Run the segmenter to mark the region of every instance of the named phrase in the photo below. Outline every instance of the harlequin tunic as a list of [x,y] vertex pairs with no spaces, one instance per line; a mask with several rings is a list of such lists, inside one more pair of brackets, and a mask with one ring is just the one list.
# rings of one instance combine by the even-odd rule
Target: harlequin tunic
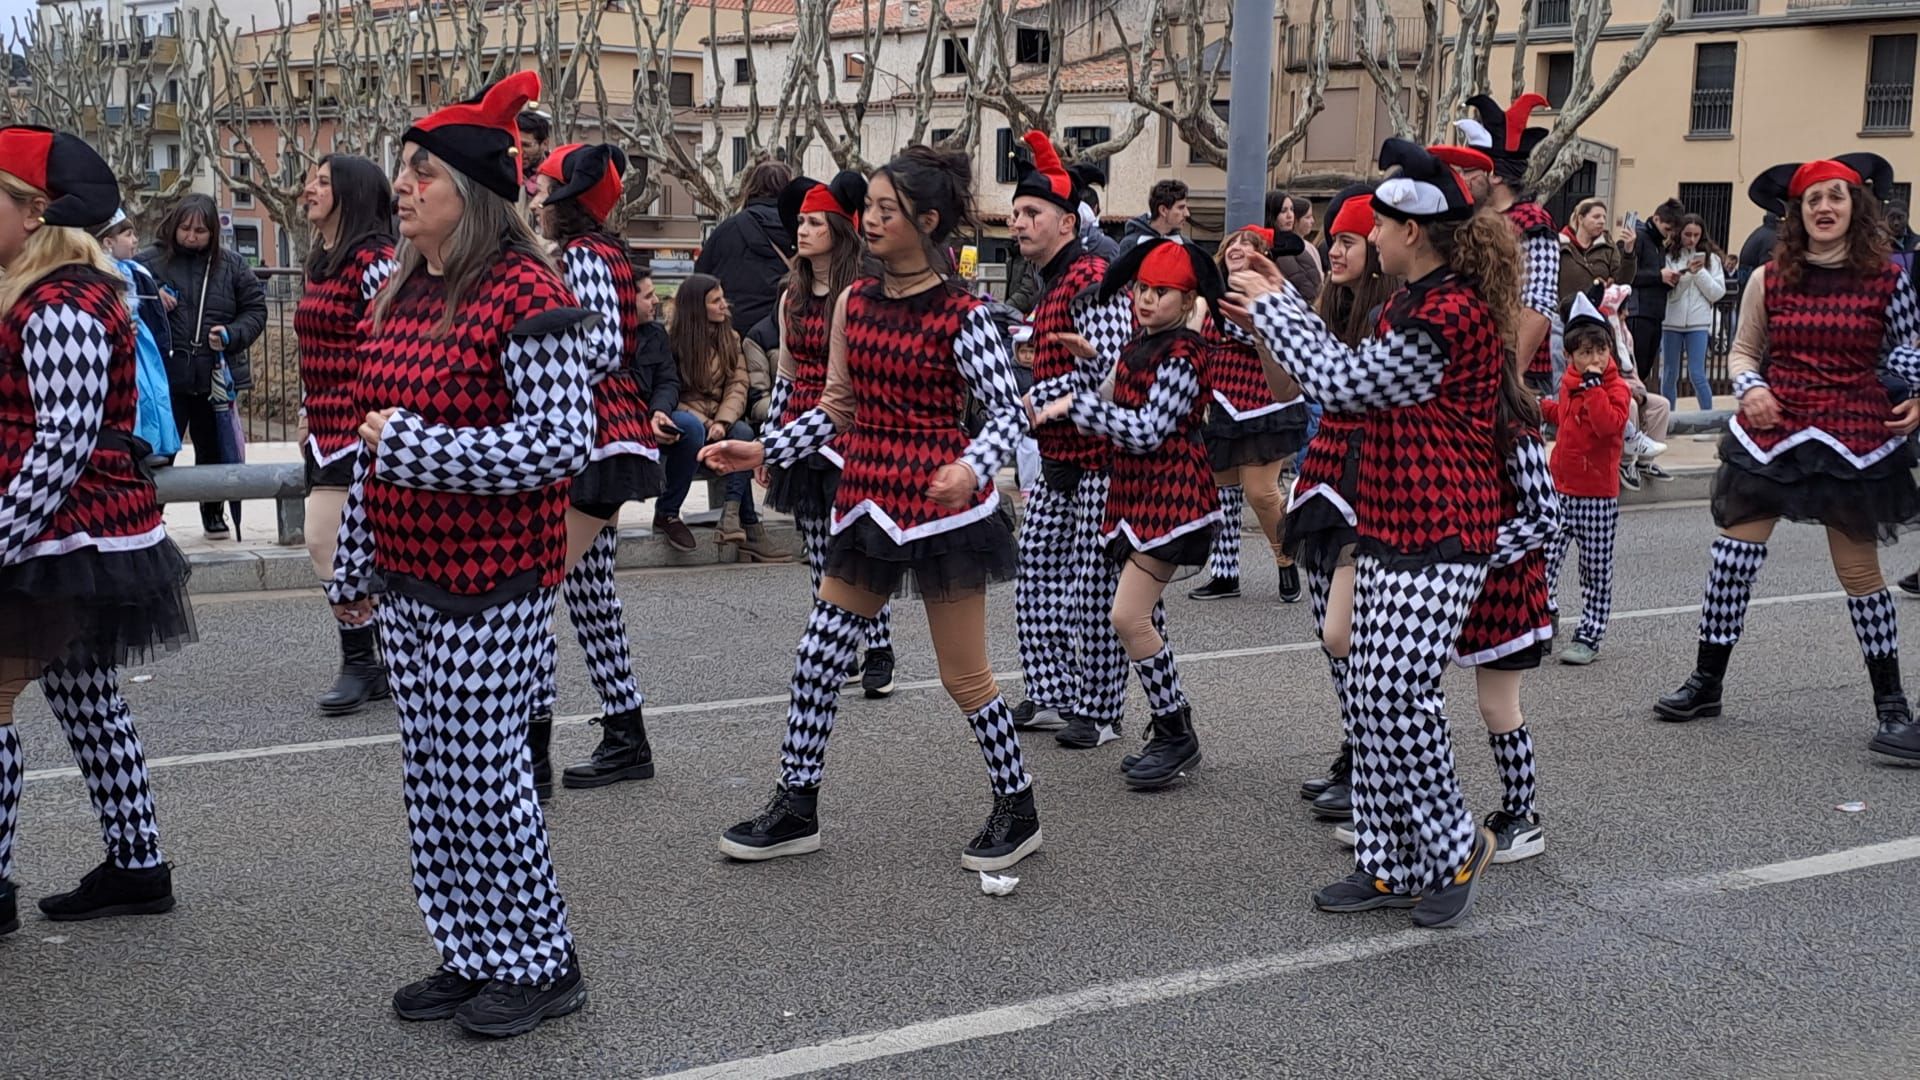
[[597,437],[586,469],[574,479],[570,495],[573,504],[600,514],[625,502],[651,498],[661,492],[663,477],[650,411],[634,372],[639,345],[637,286],[630,260],[617,242],[602,232],[570,238],[564,249],[562,265],[564,279],[582,308],[600,315],[598,322],[584,328],[593,393]]
[[[825,389],[829,363],[829,296],[809,296],[792,305],[783,297],[780,313],[783,349],[791,369],[776,380],[773,403],[763,434],[772,434],[818,406]],[[824,519],[830,515],[843,458],[836,446],[841,440],[836,438],[791,466],[770,466],[767,502],[775,510]]]
[[[1068,244],[1041,273],[1045,288],[1029,319],[1033,325],[1033,401],[1048,401],[1098,387],[1112,369],[1114,360],[1133,333],[1131,309],[1120,297],[1102,304],[1096,294],[1109,265],[1105,259],[1082,251],[1077,240]],[[1108,468],[1113,454],[1109,441],[1081,430],[1066,419],[1038,425],[1032,432],[1044,460],[1094,472]],[[1072,333],[1086,338],[1094,347],[1094,357],[1079,359],[1053,336]]]
[[1471,609],[1455,649],[1455,662],[1463,666],[1487,665],[1504,670],[1536,667],[1553,634],[1551,607],[1545,566],[1546,549],[1561,528],[1558,497],[1549,469],[1546,451],[1538,430],[1527,426],[1515,432],[1506,455],[1501,480],[1501,502],[1504,519],[1486,584]]
[[1202,328],[1206,351],[1204,364],[1210,389],[1210,401],[1203,428],[1210,461],[1216,471],[1280,461],[1298,452],[1306,442],[1307,414],[1305,394],[1286,401],[1276,401],[1267,382],[1252,336],[1235,324],[1208,316]]
[[353,383],[358,374],[355,353],[364,329],[362,321],[375,296],[394,270],[394,244],[389,238],[369,235],[344,255],[336,272],[326,278],[308,281],[294,315],[294,328],[299,345],[301,386],[308,439],[303,451],[308,459],[312,482],[332,481],[323,486],[345,486],[351,479],[351,460],[360,443],[358,431],[365,414],[354,412]]
[[[1514,203],[1505,213],[1521,245],[1523,260],[1522,305],[1554,323],[1558,322],[1559,241],[1551,214],[1537,202],[1527,200]],[[1553,363],[1551,349],[1553,334],[1549,332],[1526,364],[1526,375],[1530,383],[1546,390],[1551,389]]]

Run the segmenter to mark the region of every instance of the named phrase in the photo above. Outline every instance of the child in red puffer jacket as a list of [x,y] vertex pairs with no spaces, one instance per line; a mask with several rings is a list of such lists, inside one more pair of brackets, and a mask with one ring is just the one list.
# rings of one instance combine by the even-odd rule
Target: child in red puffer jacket
[[1561,663],[1583,666],[1594,662],[1611,614],[1613,550],[1619,512],[1620,466],[1632,392],[1621,374],[1614,352],[1614,340],[1605,320],[1583,295],[1576,298],[1562,335],[1568,363],[1557,398],[1542,401],[1543,417],[1559,429],[1549,466],[1560,498],[1564,526],[1548,550],[1547,569],[1549,593],[1557,621],[1557,577],[1570,541],[1579,545],[1583,611],[1573,642],[1560,656]]

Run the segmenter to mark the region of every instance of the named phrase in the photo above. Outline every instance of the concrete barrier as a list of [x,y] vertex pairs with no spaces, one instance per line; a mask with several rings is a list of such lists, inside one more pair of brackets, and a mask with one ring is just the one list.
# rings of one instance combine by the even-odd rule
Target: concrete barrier
[[304,462],[265,464],[228,464],[167,467],[156,470],[154,478],[159,502],[226,502],[271,499],[276,503],[277,544],[289,547],[304,546],[304,502],[307,491]]

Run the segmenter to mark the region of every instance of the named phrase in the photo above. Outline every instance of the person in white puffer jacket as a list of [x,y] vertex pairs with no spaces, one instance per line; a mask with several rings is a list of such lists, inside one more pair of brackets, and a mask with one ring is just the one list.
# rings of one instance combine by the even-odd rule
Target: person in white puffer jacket
[[1669,241],[1666,268],[1679,274],[1668,295],[1662,335],[1664,364],[1661,373],[1662,390],[1670,405],[1677,405],[1678,377],[1683,359],[1701,411],[1710,410],[1714,401],[1706,370],[1707,349],[1714,318],[1714,307],[1727,294],[1723,253],[1706,233],[1704,220],[1698,215],[1688,213]]

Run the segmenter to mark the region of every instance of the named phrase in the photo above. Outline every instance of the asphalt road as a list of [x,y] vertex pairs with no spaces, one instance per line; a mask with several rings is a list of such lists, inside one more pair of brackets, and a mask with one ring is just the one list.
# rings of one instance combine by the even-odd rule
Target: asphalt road
[[[1150,796],[1124,790],[1116,761],[1136,737],[1088,753],[1028,742],[1048,842],[1010,898],[986,898],[957,858],[988,807],[984,771],[965,725],[939,690],[917,605],[900,605],[901,692],[889,703],[849,702],[829,757],[822,854],[756,866],[726,864],[713,850],[719,829],[756,811],[775,777],[787,670],[808,597],[799,566],[652,572],[623,578],[622,592],[650,699],[659,777],[598,792],[562,792],[547,813],[592,995],[587,1011],[504,1045],[391,1018],[389,992],[435,965],[410,893],[391,710],[325,720],[310,707],[332,664],[328,622],[317,595],[241,596],[200,605],[202,644],[143,669],[127,687],[145,735],[180,907],[170,916],[59,926],[34,919],[0,943],[0,1075],[29,1077],[621,1075],[1042,1076],[1909,1077],[1920,1073],[1920,975],[1912,910],[1920,851],[1920,772],[1879,765],[1864,750],[1872,709],[1860,660],[1818,531],[1782,528],[1730,677],[1729,716],[1684,727],[1653,722],[1647,706],[1688,672],[1710,526],[1698,505],[1624,515],[1615,626],[1597,666],[1541,670],[1524,691],[1542,762],[1547,855],[1494,873],[1473,922],[1458,931],[1415,932],[1402,913],[1320,915],[1306,895],[1350,865],[1293,790],[1334,748],[1331,696],[1305,607],[1275,604],[1271,574],[1256,574],[1239,602],[1171,601],[1171,626],[1206,748],[1206,764],[1186,786]],[[20,716],[29,769],[18,854],[23,901],[63,888],[100,858],[95,821],[57,731],[32,693]],[[1476,809],[1497,806],[1497,778],[1473,713],[1470,678],[1450,676],[1460,767]],[[587,713],[592,694],[569,635],[562,650],[563,713]],[[996,667],[1016,672],[1010,591],[993,599]],[[584,755],[595,731],[573,722],[556,732],[557,757]],[[1889,552],[1891,577],[1920,551]]]

